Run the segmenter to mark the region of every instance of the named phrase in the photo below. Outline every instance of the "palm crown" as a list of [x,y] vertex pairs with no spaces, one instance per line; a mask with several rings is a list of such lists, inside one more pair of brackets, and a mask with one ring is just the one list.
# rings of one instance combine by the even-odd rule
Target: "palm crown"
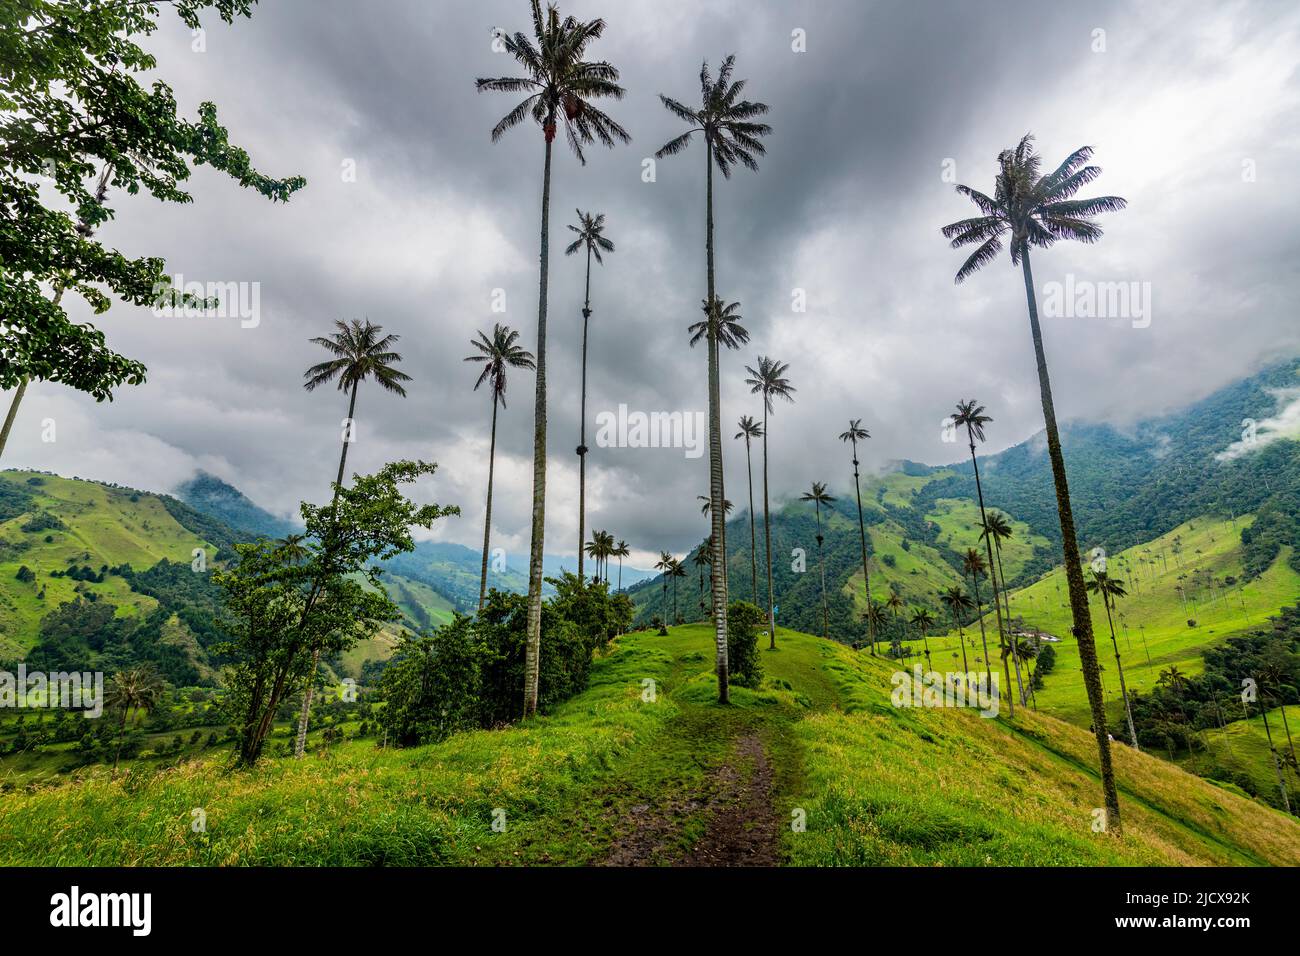
[[819,507],[833,503],[836,499],[828,494],[826,488],[826,483],[814,482],[810,491],[803,494],[799,500],[813,503]]
[[1119,580],[1111,578],[1106,571],[1095,571],[1090,572],[1090,576],[1085,582],[1085,587],[1088,592],[1099,594],[1109,606],[1114,607],[1116,598],[1127,596],[1127,591]]
[[956,405],[956,413],[951,417],[955,426],[967,428],[972,436],[982,442],[985,440],[983,426],[994,421],[991,417],[984,414],[985,407],[977,404],[974,399],[967,401],[959,401]]
[[703,132],[712,149],[714,163],[725,178],[729,178],[731,170],[737,162],[754,171],[758,169],[756,156],[765,154],[765,148],[758,138],[771,132],[770,125],[752,120],[768,112],[766,104],[739,99],[746,84],[745,80],[731,80],[736,56],[730,54],[724,60],[715,79],[711,74],[707,62],[703,63],[700,76],[702,98],[700,109],[692,109],[669,97],[660,94],[661,103],[672,113],[692,127],[667,143],[654,154],[659,158],[678,154],[688,146],[695,132]]
[[504,406],[507,381],[507,369],[511,367],[531,369],[535,367],[533,354],[516,345],[520,332],[498,323],[494,327],[491,339],[480,330],[471,343],[480,353],[466,357],[463,361],[482,363],[483,368],[474,386],[474,391],[486,382],[490,384],[495,398]]
[[757,369],[746,365],[746,371],[752,376],[746,380],[746,384],[751,386],[751,394],[762,394],[766,409],[770,412],[774,409],[772,398],[779,397],[793,403],[793,394],[796,390],[785,376],[789,368],[789,364],[763,356],[759,356]]
[[757,438],[762,437],[763,431],[763,427],[761,422],[757,421],[751,416],[745,415],[740,418],[738,422],[739,431],[733,438],[738,439],[744,438],[748,441]]
[[523,66],[526,76],[476,79],[477,90],[529,94],[497,123],[491,134],[493,142],[530,115],[541,126],[548,144],[555,138],[557,120],[562,118],[568,143],[580,162],[585,163],[583,147],[597,141],[612,148],[617,140],[627,143],[631,138],[623,127],[591,103],[602,96],[620,100],[625,92],[618,84],[619,70],[607,62],[583,60],[587,46],[603,34],[606,21],[598,18],[584,23],[571,16],[561,19],[555,6],[549,6],[544,15],[539,0],[532,0],[533,39],[520,32],[499,35],[506,51]]
[[707,300],[701,300],[701,310],[707,314],[705,320],[691,324],[687,329],[691,334],[689,344],[693,347],[709,335],[711,325],[715,341],[734,351],[749,341],[749,332],[740,324],[744,317],[739,314],[740,302],[734,302],[724,305],[722,298],[715,295],[713,303],[713,311],[709,310]]
[[1063,238],[1092,243],[1101,237],[1102,231],[1093,218],[1100,213],[1125,209],[1126,201],[1113,195],[1080,200],[1071,197],[1100,174],[1101,168],[1087,165],[1093,150],[1086,146],[1074,151],[1056,170],[1045,176],[1040,175],[1041,159],[1032,146],[1032,135],[1026,134],[1015,148],[999,153],[999,169],[992,198],[961,183],[955,189],[975,203],[982,215],[943,226],[942,232],[954,249],[979,243],[955,275],[955,282],[960,283],[1002,252],[1003,236],[1010,235],[1010,253],[1013,264],[1019,264],[1030,246],[1046,247]]
[[988,535],[998,542],[1009,539],[1014,533],[1012,527],[1004,516],[998,512],[990,512],[987,517],[981,537]]
[[323,347],[336,357],[311,367],[304,373],[306,390],[311,391],[321,385],[336,380],[339,391],[345,391],[368,378],[372,378],[387,390],[405,396],[405,390],[401,383],[410,380],[410,376],[393,367],[403,357],[390,349],[400,336],[394,334],[382,335],[382,326],[372,324],[368,319],[363,322],[354,319],[349,324],[336,319],[337,332],[328,336],[314,337],[310,341]]
[[605,215],[585,213],[579,209],[575,210],[578,217],[578,225],[569,224],[567,228],[577,234],[577,238],[565,249],[565,255],[572,255],[583,249],[589,250],[599,264],[603,264],[602,253],[616,251],[613,242],[604,236]]

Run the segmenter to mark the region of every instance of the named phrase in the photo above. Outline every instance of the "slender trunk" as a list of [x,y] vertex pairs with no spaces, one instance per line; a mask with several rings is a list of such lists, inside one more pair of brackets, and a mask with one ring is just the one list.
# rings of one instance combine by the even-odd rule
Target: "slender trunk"
[[964,674],[969,674],[969,668],[965,645],[963,628],[960,620],[958,617],[956,608],[953,609],[954,621],[959,631],[959,644],[962,650],[963,670]]
[[617,588],[618,592],[621,592],[621,575],[622,561],[622,557],[620,554],[619,559],[618,569]]
[[[1001,559],[1000,542],[995,540],[995,549],[998,566],[998,577],[1001,582],[1002,595],[1005,608],[1005,616],[1008,639],[1010,644],[1020,702],[1022,706],[1026,704],[1026,691],[1022,678],[1017,637],[1012,628],[1007,584]],[[995,589],[995,600],[997,594]]]
[[874,625],[871,615],[871,601],[865,533],[865,526],[861,501],[859,471],[859,463],[856,453],[856,441],[852,441],[856,501],[858,513],[860,533],[861,557],[864,576],[864,588],[867,606],[867,614],[868,634],[873,656],[876,654],[876,639]]
[[494,473],[495,439],[499,399],[494,388],[493,399],[489,461],[483,549],[481,565],[480,591],[478,608],[481,613],[485,599],[489,550]]
[[771,546],[768,468],[768,426],[767,397],[764,393],[765,409],[764,414],[763,453],[763,487],[767,588],[767,604],[770,642],[769,649],[776,649]]
[[350,392],[349,405],[345,435],[342,445],[340,461],[331,503],[336,503],[339,489],[343,483],[348,447],[355,435],[354,416],[358,385],[358,382],[354,381]]
[[1135,751],[1140,751],[1122,667],[1109,601],[1103,592],[1103,602],[1106,608],[1108,623],[1112,641],[1128,728],[1131,742]]
[[1051,462],[1062,534],[1062,541],[1075,638],[1077,642],[1099,755],[1099,764],[1108,828],[1120,829],[1120,809],[1112,762],[1110,744],[1105,724],[1105,709],[1097,655],[1069,495],[1068,484],[1057,425],[1036,303],[1029,255],[1026,249],[1021,260],[1046,429],[1049,457]]
[[0,432],[0,457],[2,457],[5,448],[20,405],[25,393],[28,383],[28,377],[23,377],[19,382],[13,395],[9,409]]
[[129,708],[124,706],[122,717],[119,727],[119,733],[113,767],[114,774],[118,770],[124,734],[129,712]]
[[1294,766],[1296,763],[1296,758],[1293,741],[1289,729],[1289,725],[1285,711],[1285,705],[1279,696],[1279,708],[1288,744],[1288,749]]
[[991,666],[988,653],[985,627],[983,621],[982,604],[978,588],[978,575],[972,572],[971,576],[976,603],[977,617],[980,625],[981,639],[986,667],[986,671],[991,675]]
[[526,648],[525,659],[524,716],[529,717],[536,712],[539,692],[541,617],[546,471],[546,334],[549,246],[549,209],[551,170],[555,117],[553,107],[547,116],[543,188],[541,212],[539,301],[536,368],[533,493]]
[[826,596],[824,563],[823,540],[820,521],[820,509],[818,504],[816,508],[817,514],[819,571],[820,569],[823,627],[823,638],[828,640],[828,613]]
[[[992,547],[991,535],[985,533],[983,537],[985,541],[990,582],[993,593],[993,601],[998,629],[1000,654],[1004,668],[1006,687],[1010,691],[1010,673],[1007,661],[1006,635],[1003,626],[1001,607],[998,599],[996,571]],[[975,441],[972,428],[968,423],[968,437],[972,460],[982,527],[986,532],[988,527],[986,511],[982,491],[982,486],[979,475]],[[1009,716],[1014,718],[1014,700],[1008,697]],[[985,647],[986,665],[988,662],[987,647]],[[982,619],[980,624],[983,631]]]
[[751,456],[750,439],[747,433],[745,437],[749,499],[749,513],[751,529],[751,599],[756,606],[759,600],[757,588],[756,539]]
[[720,391],[716,326],[714,319],[715,285],[713,203],[713,153],[711,139],[706,135],[706,228],[707,296],[706,327],[708,331],[708,377],[709,399],[710,487],[712,539],[710,543],[712,562],[710,570],[716,654],[716,667],[719,703],[729,703],[729,668],[727,638],[727,588],[724,546],[725,516],[720,418]]
[[577,451],[580,466],[579,473],[580,480],[578,544],[578,579],[583,579],[585,527],[585,459],[587,451],[585,440],[585,416],[587,385],[588,325],[591,312],[590,301],[591,247],[587,247],[586,273],[583,316],[581,387],[580,440]]
[[1267,716],[1267,703],[1261,696],[1260,709],[1263,720],[1271,758],[1273,763],[1284,809],[1289,815],[1291,808],[1279,758],[1273,743]]

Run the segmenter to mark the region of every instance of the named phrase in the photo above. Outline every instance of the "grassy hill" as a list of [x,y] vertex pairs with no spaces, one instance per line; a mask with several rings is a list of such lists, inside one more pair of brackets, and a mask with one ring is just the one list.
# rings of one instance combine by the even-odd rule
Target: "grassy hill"
[[[595,665],[591,687],[550,715],[502,730],[459,734],[440,744],[406,750],[378,750],[371,740],[349,740],[301,760],[271,759],[250,773],[229,773],[218,755],[118,776],[96,767],[61,785],[7,794],[0,804],[0,864],[293,864],[758,863],[896,865],[1300,865],[1300,824],[1265,806],[1154,758],[1118,748],[1115,758],[1124,819],[1123,835],[1092,832],[1093,808],[1099,800],[1094,744],[1086,732],[1044,714],[986,719],[969,710],[895,708],[890,702],[892,665],[832,642],[782,630],[778,650],[761,652],[767,680],[759,691],[736,689],[731,707],[715,705],[708,629],[685,625],[662,637],[645,632],[623,636]],[[190,829],[195,807],[206,812],[206,833]]]

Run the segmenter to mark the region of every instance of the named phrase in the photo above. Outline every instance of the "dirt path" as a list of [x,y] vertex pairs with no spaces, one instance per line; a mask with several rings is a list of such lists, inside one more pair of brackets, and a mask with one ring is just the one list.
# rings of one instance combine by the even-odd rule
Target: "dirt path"
[[694,794],[666,799],[657,805],[639,804],[627,811],[617,827],[621,831],[602,863],[609,866],[673,865],[678,866],[775,866],[780,864],[780,821],[773,792],[773,770],[761,737],[753,732],[736,737],[731,755],[708,775],[705,788]]

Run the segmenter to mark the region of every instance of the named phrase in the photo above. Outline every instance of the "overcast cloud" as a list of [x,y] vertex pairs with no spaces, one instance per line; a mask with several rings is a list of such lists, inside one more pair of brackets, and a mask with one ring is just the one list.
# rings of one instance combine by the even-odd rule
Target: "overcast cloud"
[[[1044,318],[1059,415],[1122,423],[1177,407],[1300,348],[1297,318],[1300,12],[1293,3],[917,3],[583,0],[560,11],[609,21],[592,53],[619,66],[628,97],[608,109],[632,132],[631,146],[589,150],[587,167],[557,149],[552,194],[548,552],[567,553],[576,534],[581,258],[562,256],[575,207],[605,212],[616,250],[594,274],[589,409],[704,410],[705,351],[686,346],[705,288],[702,143],[657,164],[657,182],[642,182],[642,161],[682,128],[655,94],[697,102],[699,61],[735,53],[750,96],[770,104],[773,129],[759,175],[742,170],[716,186],[719,293],[741,303],[752,344],[722,358],[729,498],[743,501],[744,447],[731,439],[737,417],[762,411],[743,385],[743,366],[764,353],[789,362],[798,402],[778,408],[771,430],[773,494],[786,497],[817,479],[844,493],[852,483],[848,454],[835,437],[854,416],[873,433],[863,459],[874,469],[904,457],[938,464],[959,457],[939,426],[956,399],[977,396],[994,416],[989,451],[1022,441],[1042,426],[1020,274],[1004,259],[958,287],[951,280],[964,254],[948,249],[939,226],[974,213],[942,175],[988,190],[998,151],[1032,130],[1048,164],[1089,143],[1105,173],[1089,192],[1124,195],[1129,210],[1106,217],[1100,245],[1061,244],[1034,257],[1036,282],[1149,282],[1150,326],[1119,318]],[[127,253],[161,255],[188,280],[260,282],[260,325],[242,329],[236,320],[165,319],[119,304],[97,320],[117,350],[147,362],[150,381],[102,406],[50,383],[32,386],[4,462],[166,491],[202,467],[280,515],[324,496],[335,467],[344,396],[302,390],[302,371],[321,357],[307,338],[327,333],[336,318],[369,317],[397,334],[412,383],[406,400],[363,387],[349,470],[370,470],[398,456],[437,460],[441,470],[422,496],[462,506],[462,518],[440,522],[437,537],[479,546],[491,405],[462,361],[474,331],[506,320],[534,347],[542,135],[529,124],[491,145],[487,131],[516,101],[507,95],[474,93],[473,78],[518,72],[491,44],[491,27],[527,28],[525,1],[434,4],[424,0],[264,0],[250,22],[209,25],[204,53],[171,17],[151,44],[187,112],[209,98],[263,172],[307,175],[309,185],[286,206],[273,206],[205,169],[195,176],[190,207],[116,197],[117,218],[101,235]],[[592,448],[588,472],[589,523],[628,540],[640,565],[651,551],[692,547],[706,532],[695,497],[707,491],[707,461],[675,450]],[[519,551],[528,542],[533,377],[514,373],[498,430],[496,543]],[[490,311],[494,288],[506,291],[506,315]],[[41,441],[44,418],[57,422],[57,441]],[[806,53],[790,49],[794,29],[806,31]],[[792,311],[794,289],[806,292],[807,312]],[[1241,426],[1225,422],[1225,447]]]

